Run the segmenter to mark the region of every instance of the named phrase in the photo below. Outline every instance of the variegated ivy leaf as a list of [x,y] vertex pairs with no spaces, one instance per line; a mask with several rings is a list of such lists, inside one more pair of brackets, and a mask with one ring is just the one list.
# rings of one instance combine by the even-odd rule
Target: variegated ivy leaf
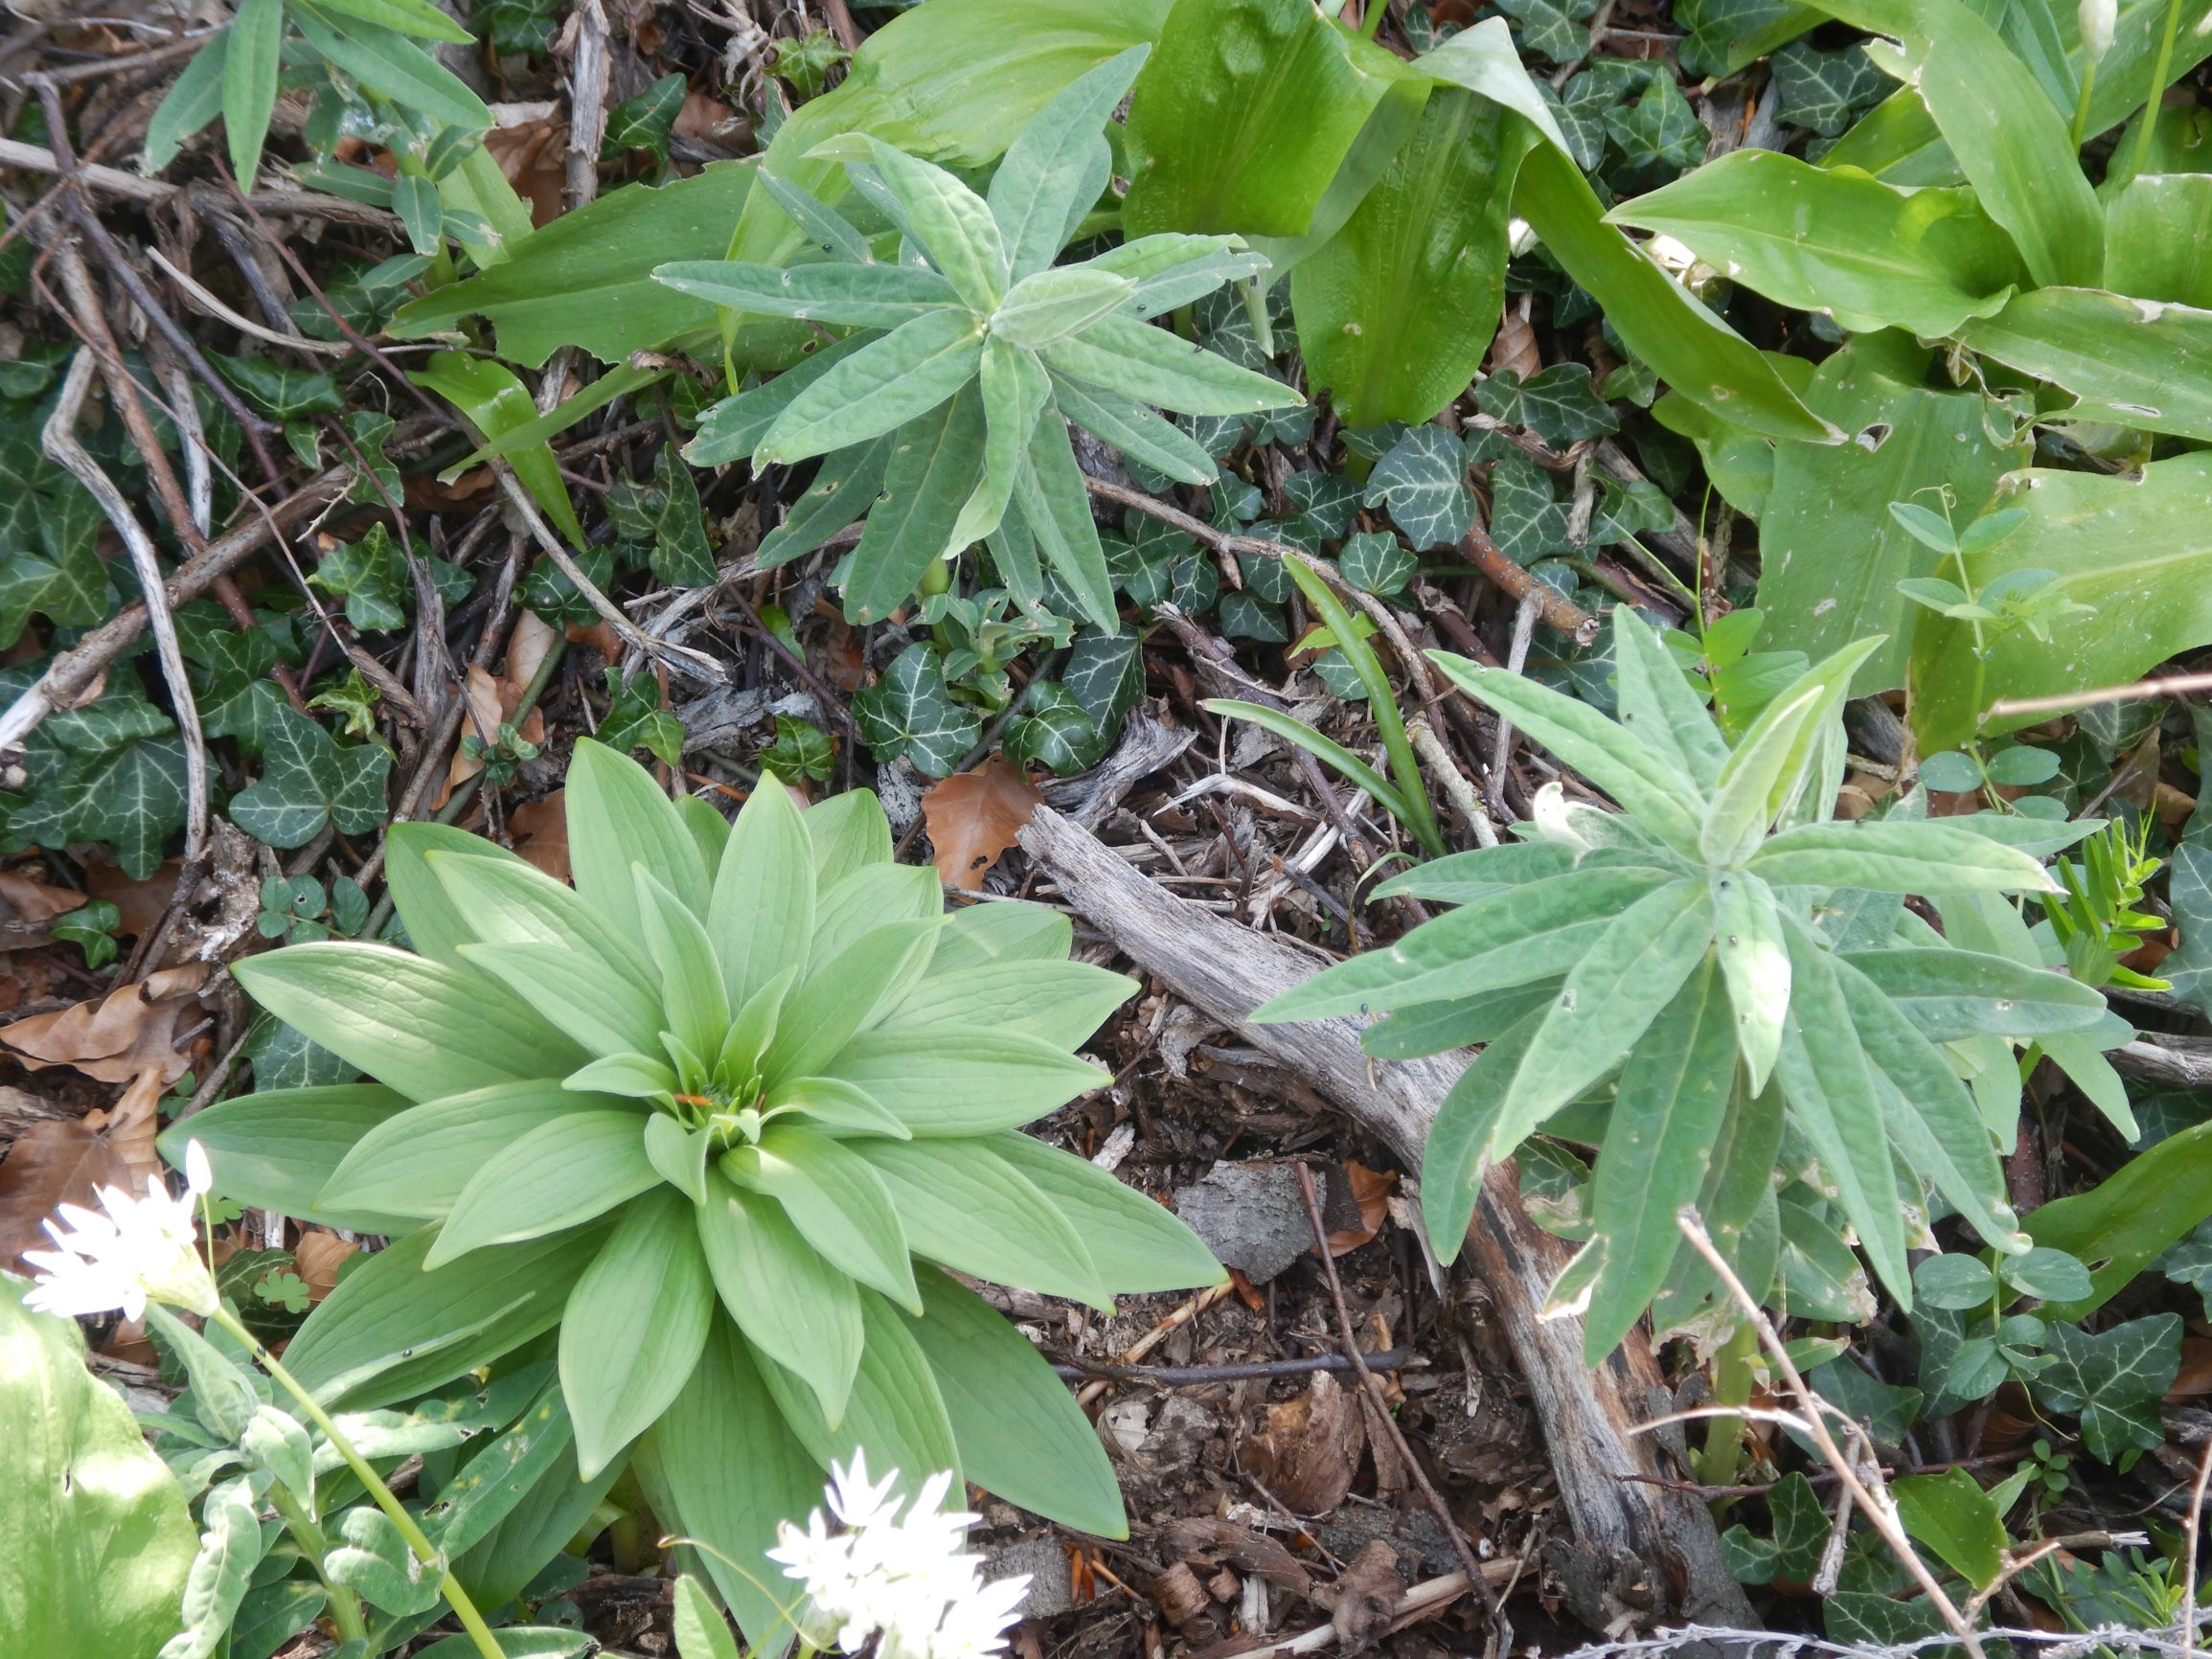
[[1416,550],[1453,546],[1472,529],[1477,503],[1466,478],[1467,456],[1459,438],[1436,425],[1408,428],[1370,473],[1364,500],[1370,506],[1387,505],[1392,520]]
[[1525,379],[1509,369],[1488,375],[1475,390],[1481,411],[1506,423],[1526,426],[1557,448],[1616,430],[1619,421],[1593,390],[1589,372],[1578,363],[1557,363]]
[[936,654],[924,642],[916,642],[895,658],[878,684],[855,694],[852,709],[862,738],[878,758],[886,761],[905,757],[921,771],[939,778],[950,773],[981,734],[975,711],[951,699]]
[[1194,484],[1214,477],[1213,454],[1157,412],[1239,420],[1303,402],[1293,388],[1148,322],[1265,267],[1235,237],[1146,237],[1067,267],[1051,263],[1106,188],[1112,159],[1104,125],[1147,57],[1140,45],[1083,75],[1041,109],[1005,153],[986,199],[946,170],[860,134],[838,138],[809,152],[813,160],[842,162],[857,193],[898,229],[903,250],[896,262],[879,259],[843,216],[787,178],[764,179],[764,188],[810,235],[808,261],[784,268],[734,261],[682,261],[656,268],[656,281],[736,312],[786,317],[858,330],[817,358],[710,410],[687,456],[697,465],[724,463],[750,449],[757,466],[825,457],[816,484],[760,550],[764,563],[817,545],[882,487],[841,580],[856,620],[886,616],[909,597],[932,563],[987,538],[1014,567],[1009,584],[1028,592],[1038,558],[1065,585],[1086,623],[1106,635],[1118,628],[1109,578],[1065,427],[1071,420],[1122,452],[1132,466]]
[[1886,96],[1894,84],[1858,44],[1825,52],[1798,39],[1773,54],[1769,61],[1778,99],[1776,116],[1783,123],[1806,127],[1824,138],[1839,136],[1858,116]]
[[263,764],[261,779],[231,801],[230,815],[239,829],[276,848],[304,846],[329,823],[347,835],[372,833],[384,822],[384,783],[391,766],[391,753],[373,741],[342,747],[317,723],[285,707],[273,710],[263,736]]

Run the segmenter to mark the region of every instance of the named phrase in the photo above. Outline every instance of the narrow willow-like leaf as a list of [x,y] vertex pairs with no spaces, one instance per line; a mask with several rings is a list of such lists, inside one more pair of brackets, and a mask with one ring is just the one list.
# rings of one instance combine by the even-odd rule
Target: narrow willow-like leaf
[[1129,48],[1076,79],[1023,127],[1002,158],[989,189],[988,202],[1008,252],[1013,279],[1017,281],[1050,265],[1104,186],[1097,166],[1103,156],[1110,172],[1110,158],[1103,129],[1152,50],[1148,44]]
[[1120,632],[1110,575],[1089,504],[1088,490],[1073,455],[1065,423],[1056,416],[1039,420],[1030,435],[1026,465],[1016,476],[1015,498],[1046,558],[1078,599],[1085,619],[1109,636]]
[[888,435],[824,457],[812,482],[787,511],[784,522],[764,538],[756,559],[764,569],[774,568],[808,554],[871,509],[883,484],[895,439]]
[[1970,830],[1934,823],[1896,823],[1862,821],[1805,825],[1771,836],[1749,858],[1747,867],[1775,887],[1859,888],[1902,894],[2056,891],[2056,885],[2038,861]]
[[839,362],[802,391],[777,419],[757,445],[756,461],[786,464],[865,442],[890,432],[948,399],[975,375],[982,356],[983,325],[972,313],[950,309],[926,313],[906,323]]
[[1400,821],[1410,821],[1407,805],[1396,787],[1379,769],[1312,727],[1286,712],[1233,699],[1207,699],[1204,705],[1210,712],[1245,720],[1306,750],[1358,786]]
[[872,137],[867,144],[881,181],[897,199],[923,248],[971,309],[988,315],[1006,295],[1009,277],[1008,251],[988,204],[946,170]]
[[1496,1034],[1446,1094],[1423,1150],[1421,1197],[1424,1218],[1440,1260],[1448,1264],[1457,1259],[1474,1212],[1488,1147],[1509,1089],[1528,1055],[1546,1011],[1538,1007]]
[[720,399],[702,417],[696,433],[681,453],[696,466],[718,466],[747,457],[792,401],[830,370],[881,337],[878,331],[862,331],[814,352],[763,383]]
[[1556,841],[1509,842],[1433,859],[1391,876],[1374,889],[1376,898],[1402,896],[1458,905],[1533,881],[1569,874],[1577,867],[1576,849]]
[[763,168],[756,175],[756,187],[765,191],[792,218],[811,241],[826,255],[863,264],[877,262],[867,241],[850,222],[811,192]]
[[285,11],[281,0],[240,0],[231,26],[224,62],[222,107],[232,165],[240,189],[252,191],[278,92]]
[[1535,984],[1469,997],[1410,1005],[1367,1027],[1360,1034],[1362,1052],[1379,1058],[1401,1059],[1424,1057],[1469,1046],[1490,1043],[1527,1014],[1546,1010],[1561,990],[1559,982],[1541,981]]
[[1031,352],[1077,332],[1122,307],[1132,295],[1131,284],[1120,276],[1081,266],[1041,270],[1015,284],[991,318],[992,337]]
[[148,123],[145,142],[145,170],[149,176],[163,170],[180,151],[183,144],[221,112],[226,79],[229,31],[216,33],[178,75]]
[[1878,636],[1855,642],[1813,668],[1765,708],[1723,764],[1699,836],[1699,852],[1715,865],[1739,865],[1757,848],[1772,822],[1801,792],[1850,684],[1852,672],[1883,643]]
[[1219,475],[1219,466],[1193,438],[1147,406],[1100,388],[1083,385],[1061,375],[1052,376],[1052,398],[1062,416],[1121,453],[1124,458],[1186,483],[1206,484]]
[[1067,376],[1105,387],[1164,409],[1194,415],[1232,415],[1297,405],[1305,400],[1290,387],[1179,339],[1173,332],[1128,318],[1108,316],[1093,324],[1080,335],[1056,341],[1043,351],[1048,364]]
[[960,511],[943,552],[952,555],[993,532],[1004,517],[1030,443],[1052,390],[1046,375],[1033,354],[993,334],[985,347],[980,372],[981,408],[988,427],[983,446],[983,477]]
[[958,539],[960,515],[982,486],[987,455],[986,419],[982,393],[969,383],[944,403],[916,417],[892,433],[882,489],[872,508],[846,583],[846,612],[854,623],[880,621],[910,599],[931,565],[967,544]]
[[830,325],[891,329],[928,312],[961,306],[952,286],[936,272],[911,265],[826,263],[779,267],[730,261],[683,261],[655,266],[652,279],[673,289],[742,313],[817,321]]
[[1936,949],[1899,947],[1852,951],[1841,959],[1863,975],[1932,1043],[1963,1040],[1983,1033],[2022,1039],[2088,1029],[2102,1022],[2108,1008],[2099,991],[2063,974],[1958,945]]
[[1542,1060],[1516,1073],[1496,1114],[1484,1153],[1486,1161],[1502,1158],[1560,1108],[1608,1075],[1644,1042],[1647,1031],[1706,956],[1714,932],[1713,905],[1702,882],[1683,878],[1650,892],[1619,913],[1566,975],[1561,990],[1539,1028],[1533,1046]]
[[1700,791],[1712,790],[1730,753],[1711,715],[1656,634],[1628,606],[1613,611],[1614,665],[1619,686],[1618,719],[1630,736],[1662,749]]
[[1765,1090],[1778,1057],[1791,992],[1790,965],[1775,895],[1763,879],[1746,872],[1724,872],[1711,877],[1718,954],[1736,1018],[1737,1038],[1754,1094]]
[[1583,1352],[1588,1365],[1602,1365],[1659,1289],[1682,1242],[1676,1213],[1694,1199],[1705,1182],[1738,1070],[1732,1013],[1718,966],[1709,955],[1664,1008],[1626,1063],[1593,1181],[1593,1216],[1605,1261],[1585,1316]]

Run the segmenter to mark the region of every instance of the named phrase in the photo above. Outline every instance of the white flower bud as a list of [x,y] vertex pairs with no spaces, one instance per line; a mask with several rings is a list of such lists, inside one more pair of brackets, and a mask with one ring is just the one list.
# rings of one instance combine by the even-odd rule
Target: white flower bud
[[2113,42],[2116,23],[2117,0],[2080,0],[2078,14],[2079,28],[2088,61],[2092,64],[2099,62],[2109,51]]

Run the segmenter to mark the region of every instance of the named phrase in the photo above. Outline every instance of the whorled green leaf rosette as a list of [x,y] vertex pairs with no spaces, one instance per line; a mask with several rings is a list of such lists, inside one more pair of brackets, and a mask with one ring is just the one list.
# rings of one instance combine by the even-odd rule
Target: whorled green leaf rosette
[[673,804],[643,768],[597,743],[578,743],[566,791],[574,890],[483,839],[433,824],[401,826],[391,837],[390,884],[415,951],[355,942],[300,944],[238,965],[237,977],[264,1007],[378,1082],[240,1097],[193,1119],[224,1193],[243,1202],[398,1235],[326,1299],[290,1346],[288,1363],[323,1398],[357,1407],[390,1402],[542,1341],[556,1350],[582,1477],[590,1482],[627,1453],[661,1522],[743,1565],[703,1561],[744,1625],[764,1636],[776,1616],[755,1586],[778,1523],[818,1503],[824,1468],[858,1448],[909,1481],[952,1468],[1020,1506],[1093,1534],[1127,1535],[1115,1480],[1091,1427],[1048,1366],[1005,1320],[942,1268],[1108,1307],[1112,1295],[1210,1284],[1221,1269],[1170,1213],[1080,1159],[1020,1135],[1019,1127],[1106,1079],[1070,1052],[1135,988],[1129,979],[1067,960],[1069,923],[1039,906],[994,902],[946,915],[936,873],[893,863],[891,834],[874,795],[851,792],[807,810],[766,775],[732,827],[701,801]]

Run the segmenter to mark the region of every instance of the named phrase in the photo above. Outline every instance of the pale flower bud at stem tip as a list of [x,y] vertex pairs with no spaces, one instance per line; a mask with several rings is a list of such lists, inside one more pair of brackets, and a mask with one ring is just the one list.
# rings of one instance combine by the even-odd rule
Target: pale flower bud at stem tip
[[2087,60],[2093,64],[2099,62],[2109,51],[2113,42],[2116,24],[2117,0],[2080,0],[2078,14],[2079,28]]
[[214,1184],[211,1166],[202,1143],[194,1139],[186,1146],[184,1168],[188,1191],[195,1196],[203,1196],[212,1193]]

